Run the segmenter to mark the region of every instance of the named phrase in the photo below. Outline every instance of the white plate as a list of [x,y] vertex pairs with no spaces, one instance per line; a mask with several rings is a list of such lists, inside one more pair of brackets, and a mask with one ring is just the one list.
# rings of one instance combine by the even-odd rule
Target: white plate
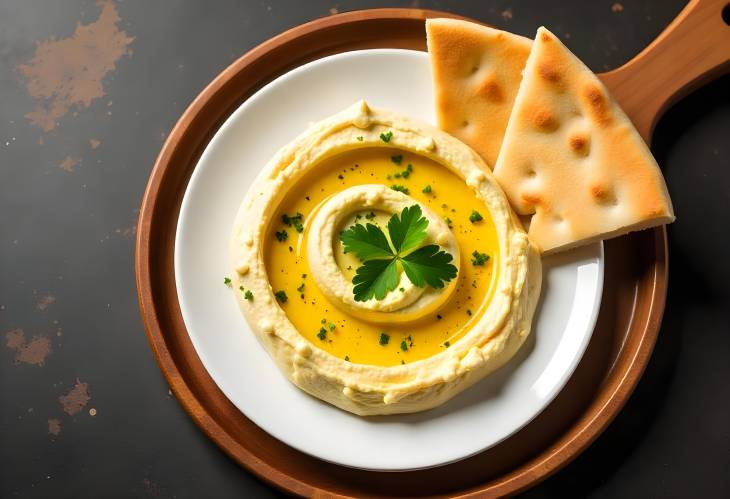
[[228,238],[240,201],[257,173],[276,151],[304,130],[308,123],[335,113],[359,99],[431,122],[434,116],[431,79],[427,54],[408,50],[380,49],[345,53],[321,59],[291,71],[263,88],[241,105],[222,126],[206,148],[187,187],[178,222],[175,251],[175,270],[178,296],[184,321],[194,346],[207,371],[226,396],[252,421],[275,437],[298,450],[328,461],[357,468],[394,471],[431,467],[462,459],[491,447],[520,429],[542,411],[566,383],[583,353],[591,335],[599,309],[603,277],[603,251],[600,243],[544,260],[543,292],[531,337],[512,361],[489,377],[437,409],[418,414],[369,418],[351,415],[305,394],[284,378],[250,331],[222,277],[229,275]]

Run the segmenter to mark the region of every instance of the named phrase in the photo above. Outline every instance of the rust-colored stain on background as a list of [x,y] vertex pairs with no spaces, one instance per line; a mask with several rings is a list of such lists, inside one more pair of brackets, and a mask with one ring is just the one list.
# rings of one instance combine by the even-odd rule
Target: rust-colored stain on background
[[99,18],[95,21],[85,25],[77,24],[74,34],[68,38],[58,40],[53,38],[38,44],[33,58],[26,64],[21,64],[17,68],[26,79],[26,88],[29,95],[36,100],[36,108],[25,115],[32,124],[47,132],[55,128],[57,120],[62,117],[74,106],[78,108],[87,107],[96,99],[105,95],[103,84],[103,78],[116,68],[116,63],[122,56],[131,54],[129,46],[134,39],[118,28],[120,18],[116,7],[111,0],[101,0],[96,3],[101,7]]
[[49,306],[53,304],[56,300],[55,296],[47,294],[48,295],[42,295],[38,297],[36,302],[36,306],[38,310],[45,311]]
[[67,156],[57,165],[62,169],[67,172],[73,172],[77,166],[81,163],[81,159],[77,157]]
[[73,388],[69,392],[64,395],[59,396],[59,401],[64,411],[65,412],[70,415],[74,415],[80,412],[86,405],[90,399],[88,383],[81,382],[77,379]]
[[55,419],[48,419],[48,432],[50,435],[57,436],[61,433],[61,424],[60,420],[53,418]]
[[15,351],[15,362],[41,366],[43,365],[47,357],[51,352],[51,342],[46,336],[34,336],[31,341],[26,341],[25,332],[21,329],[16,329],[6,333],[6,346]]

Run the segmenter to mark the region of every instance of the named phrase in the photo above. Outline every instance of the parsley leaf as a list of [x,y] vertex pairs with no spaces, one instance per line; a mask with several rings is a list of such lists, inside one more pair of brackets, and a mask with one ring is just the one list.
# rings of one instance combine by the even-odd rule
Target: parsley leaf
[[403,159],[403,155],[401,154],[397,154],[399,155],[395,155],[391,156],[391,161],[396,164],[399,165],[400,165]]
[[391,189],[397,191],[401,192],[407,195],[409,194],[409,189],[406,187],[402,185],[397,184],[393,184],[392,186],[391,184]]
[[388,133],[382,133],[380,134],[380,138],[383,142],[388,143],[389,143],[393,135],[393,132],[391,131],[386,132]]
[[429,194],[432,192],[432,188],[431,188],[430,184],[427,184],[422,190],[423,193],[425,194]]
[[443,287],[445,283],[456,277],[457,269],[451,262],[453,258],[451,254],[441,250],[439,246],[435,245],[427,245],[407,255],[401,259],[401,263],[406,274],[413,284],[419,287],[424,287],[424,282],[433,288],[438,289]]
[[394,289],[398,283],[397,258],[381,259],[368,260],[362,266],[358,268],[352,282],[354,286],[353,290],[355,301],[366,301],[374,297],[376,300],[382,300],[388,292]]
[[224,281],[223,279],[225,285],[230,286],[232,281],[231,280],[230,278],[226,277],[224,277]]
[[276,297],[277,300],[282,303],[286,303],[288,299],[288,298],[285,291],[283,290],[279,290],[274,293]]
[[481,214],[477,211],[476,210],[472,210],[471,215],[470,213],[469,219],[471,223],[475,223],[480,221],[484,219],[483,218]]
[[344,253],[354,252],[361,261],[383,258],[392,258],[394,255],[389,243],[385,235],[380,228],[370,223],[365,225],[356,224],[340,234],[340,239],[344,245]]
[[392,244],[397,252],[403,253],[418,246],[426,237],[426,229],[428,225],[428,220],[422,216],[422,211],[419,205],[414,205],[404,208],[400,215],[394,214],[390,219],[387,225]]
[[390,336],[384,332],[381,332],[380,335],[379,340],[379,344],[382,346],[384,346],[388,344],[389,342]]
[[252,301],[254,297],[252,292],[250,290],[246,290],[244,294],[244,298],[248,301]]
[[404,271],[413,284],[419,287],[443,288],[444,284],[456,276],[457,270],[451,262],[453,258],[451,254],[442,250],[436,243],[421,247],[427,236],[428,219],[425,218],[419,205],[412,205],[391,216],[387,225],[389,239],[380,227],[373,224],[356,224],[340,233],[340,239],[344,246],[345,253],[354,252],[363,263],[357,270],[352,280],[355,301],[381,300],[398,286],[400,270]]

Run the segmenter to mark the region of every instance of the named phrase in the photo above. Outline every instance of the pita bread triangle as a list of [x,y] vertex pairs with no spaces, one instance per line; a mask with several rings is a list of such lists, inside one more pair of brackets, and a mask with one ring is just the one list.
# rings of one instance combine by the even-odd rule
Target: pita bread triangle
[[521,74],[530,51],[532,41],[523,37],[470,22],[454,19],[438,18],[426,20],[427,41],[433,76],[438,126],[461,140],[471,147],[492,167],[495,163],[521,78]]
[[521,215],[532,215],[528,231],[529,239],[546,254],[674,221],[673,209],[661,171],[648,148],[628,118],[610,96],[601,81],[549,31],[541,27],[537,33],[514,104],[494,173],[516,212]]

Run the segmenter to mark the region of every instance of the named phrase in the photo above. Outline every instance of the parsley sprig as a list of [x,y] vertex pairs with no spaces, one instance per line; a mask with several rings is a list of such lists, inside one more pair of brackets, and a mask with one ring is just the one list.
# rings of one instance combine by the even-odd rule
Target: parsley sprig
[[400,269],[404,271],[414,285],[420,287],[430,286],[437,289],[442,287],[457,275],[457,268],[451,263],[452,255],[444,251],[436,244],[423,245],[427,235],[428,220],[422,215],[421,208],[417,205],[405,207],[401,213],[392,215],[387,224],[388,238],[379,227],[371,223],[354,225],[341,233],[340,238],[343,244],[345,253],[353,252],[364,264],[357,269],[352,281],[354,286],[353,290],[355,301],[366,301],[372,298],[381,300],[398,285]]

